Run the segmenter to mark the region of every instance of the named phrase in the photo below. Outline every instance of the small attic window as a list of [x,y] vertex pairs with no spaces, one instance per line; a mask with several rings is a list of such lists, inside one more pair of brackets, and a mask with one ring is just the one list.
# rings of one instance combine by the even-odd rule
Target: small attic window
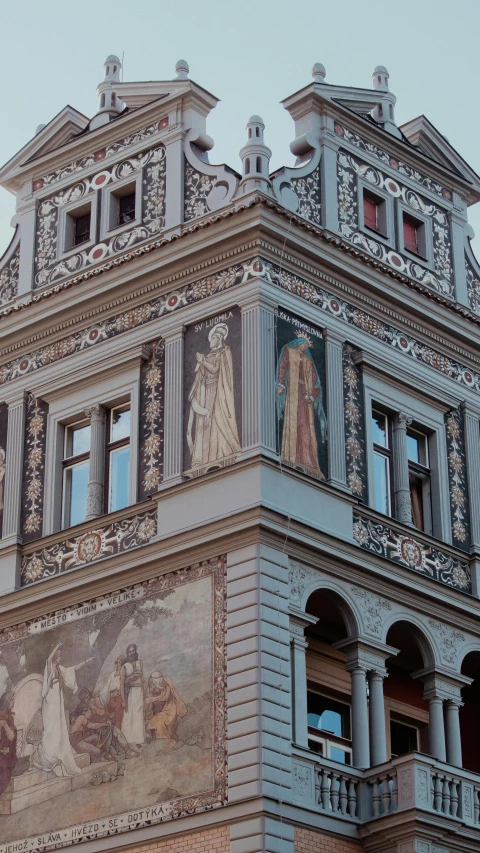
[[112,230],[127,225],[136,221],[137,206],[137,189],[136,182],[134,181],[112,191],[109,195],[109,204],[110,206],[108,224],[108,230]]
[[91,240],[91,230],[92,218],[91,203],[81,206],[66,214],[64,251],[68,251],[76,247],[83,245]]
[[256,127],[256,137],[259,137],[260,135],[260,131],[259,127]]
[[426,248],[425,225],[422,221],[418,220],[406,213],[403,213],[403,241],[404,249],[411,253],[422,257],[426,257]]
[[363,222],[365,227],[385,236],[387,235],[386,208],[385,200],[367,189],[363,189]]

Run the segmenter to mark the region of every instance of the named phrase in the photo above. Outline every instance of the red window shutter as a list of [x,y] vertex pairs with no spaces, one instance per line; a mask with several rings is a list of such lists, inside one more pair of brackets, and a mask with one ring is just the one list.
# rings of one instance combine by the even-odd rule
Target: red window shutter
[[370,198],[364,196],[363,204],[364,220],[364,225],[374,230],[378,231],[378,205]]
[[405,249],[412,253],[417,254],[419,253],[418,246],[418,234],[416,225],[409,221],[404,218],[403,222],[403,226],[404,242]]

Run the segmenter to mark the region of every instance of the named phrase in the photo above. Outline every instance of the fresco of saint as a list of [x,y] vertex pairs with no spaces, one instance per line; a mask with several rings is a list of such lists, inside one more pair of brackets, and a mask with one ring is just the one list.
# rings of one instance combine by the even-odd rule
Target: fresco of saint
[[321,440],[325,441],[327,423],[322,398],[322,385],[310,349],[314,344],[306,335],[293,340],[282,348],[278,362],[276,382],[277,388],[277,409],[279,421],[283,421],[283,426],[280,455],[283,462],[323,480],[325,476],[319,466],[318,446],[315,420],[319,423]]
[[219,323],[210,330],[208,337],[211,350],[205,354],[196,352],[195,378],[188,397],[190,408],[187,432],[187,442],[191,457],[191,468],[215,467],[229,458],[235,457],[241,450],[235,411],[233,366],[231,349],[226,343],[229,329],[226,323]]
[[187,712],[186,707],[175,688],[171,679],[162,675],[159,671],[154,671],[149,678],[147,688],[147,696],[145,701],[147,725],[148,731],[157,739],[165,738],[176,739],[176,731],[178,719],[184,717]]

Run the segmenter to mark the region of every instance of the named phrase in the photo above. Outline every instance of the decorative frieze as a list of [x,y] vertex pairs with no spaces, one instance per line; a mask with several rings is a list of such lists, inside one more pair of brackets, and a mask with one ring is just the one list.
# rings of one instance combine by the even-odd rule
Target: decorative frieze
[[29,542],[40,538],[42,534],[45,468],[46,431],[48,412],[48,404],[29,393],[27,396],[26,411],[24,457],[21,517],[21,529],[24,542]]
[[52,363],[155,320],[185,306],[258,277],[281,289],[302,299],[324,312],[378,340],[412,360],[440,372],[458,385],[480,392],[480,375],[436,349],[329,292],[323,288],[259,257],[255,257],[247,261],[229,267],[134,308],[120,313],[87,328],[21,356],[3,365],[0,369],[0,384],[5,384]]
[[354,539],[361,548],[447,585],[468,593],[473,592],[469,564],[459,560],[408,535],[401,533],[389,526],[372,520],[357,513],[353,514],[354,523],[353,530]]
[[480,278],[467,258],[465,258],[465,266],[467,287],[468,301],[470,309],[477,314],[480,315]]
[[[101,596],[5,629],[0,635],[0,645],[8,716],[16,741],[3,772],[0,799],[0,853],[10,853],[14,847],[29,853],[93,841],[127,832],[222,807],[227,800],[226,733],[226,559],[222,556],[121,589],[114,589]],[[89,710],[95,715],[98,738],[86,740]]]
[[355,496],[367,503],[368,497],[368,489],[366,455],[365,420],[364,398],[361,371],[354,358],[357,351],[349,345],[344,345],[343,350],[343,379],[345,426],[345,449],[347,484]]
[[381,638],[384,619],[387,611],[392,611],[392,603],[388,600],[366,590],[352,585],[351,589],[358,602],[363,618],[364,625],[366,632]]
[[193,167],[185,157],[185,172],[184,191],[185,195],[184,212],[184,221],[187,222],[204,215],[212,210],[208,204],[208,197],[217,184],[219,178],[215,175],[209,175],[202,173]]
[[156,134],[168,126],[168,117],[158,121],[138,131],[131,134],[116,142],[112,143],[73,162],[62,168],[47,174],[33,182],[33,189],[35,192],[41,189],[52,185],[81,171],[86,168],[92,167],[106,159],[118,154],[130,147],[149,139]]
[[157,340],[151,344],[150,358],[142,364],[140,379],[139,457],[138,488],[138,499],[142,500],[157,491],[163,479],[163,460],[164,438],[163,430],[164,414],[164,382],[165,360],[165,345],[163,340]]
[[452,198],[452,191],[438,183],[416,169],[414,169],[403,162],[392,156],[375,144],[365,139],[339,123],[334,123],[335,134],[358,149],[379,159],[383,164],[396,170],[401,175],[423,185],[427,189],[449,202]]
[[51,546],[39,550],[22,558],[21,581],[23,586],[57,575],[72,569],[76,569],[104,558],[116,555],[146,544],[157,534],[157,512],[156,508],[107,524],[100,524],[81,534],[60,541]]
[[[339,226],[342,236],[383,263],[425,285],[431,287],[446,296],[454,297],[454,285],[452,252],[448,213],[378,170],[358,160],[341,149],[338,153],[337,174],[338,186]],[[420,212],[431,219],[433,233],[433,259],[434,273],[421,264],[402,255],[390,247],[359,230],[357,191],[358,175],[374,188],[378,188],[401,200],[414,214]]]
[[20,250],[20,243],[17,247],[10,258],[0,270],[0,305],[3,305],[15,298],[18,294],[19,272]]
[[445,415],[445,421],[448,467],[451,519],[452,541],[455,546],[466,551],[470,549],[470,530],[468,496],[464,421],[462,410],[453,410]]
[[302,177],[291,177],[290,184],[298,199],[298,206],[296,213],[304,217],[317,225],[321,225],[321,176],[320,164],[309,174]]
[[[79,272],[116,254],[158,234],[165,226],[166,157],[164,145],[160,146],[125,160],[110,169],[99,172],[77,184],[42,201],[38,207],[37,221],[34,288],[38,288],[55,282],[71,274]],[[120,180],[143,170],[142,191],[142,223],[86,248],[58,260],[58,233],[60,209],[73,201],[82,202],[113,181]]]

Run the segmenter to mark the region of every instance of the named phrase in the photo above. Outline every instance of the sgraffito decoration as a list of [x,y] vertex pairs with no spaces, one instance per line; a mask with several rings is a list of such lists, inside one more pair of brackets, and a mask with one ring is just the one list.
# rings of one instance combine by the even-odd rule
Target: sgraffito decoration
[[184,476],[194,478],[214,470],[227,467],[234,463],[241,452],[242,420],[242,376],[241,315],[239,307],[202,321],[188,327],[185,334],[184,351]]
[[15,298],[18,294],[19,272],[20,250],[20,243],[10,258],[0,270],[0,305],[3,305]]
[[473,267],[469,262],[467,258],[465,258],[465,264],[467,288],[468,300],[470,309],[476,314],[480,315],[480,277],[475,271]]
[[296,213],[302,216],[318,225],[321,225],[321,180],[320,163],[310,174],[297,178],[291,177],[290,181],[292,188],[297,196],[298,200],[298,206]]
[[138,490],[138,499],[142,500],[157,491],[163,479],[163,460],[164,438],[163,430],[164,414],[164,363],[165,347],[163,339],[151,343],[149,359],[142,364],[140,378],[139,457]]
[[0,403],[0,539],[3,532],[3,516],[5,504],[5,484],[6,462],[7,435],[8,431],[8,407],[6,403]]
[[29,542],[41,537],[42,533],[44,493],[46,433],[48,410],[48,404],[37,398],[32,393],[28,393],[26,403],[24,455],[22,494],[21,525],[22,536],[24,542]]
[[459,410],[453,410],[445,415],[445,423],[448,465],[450,500],[452,536],[452,544],[468,552],[470,545],[470,531],[468,497],[464,424],[463,413]]
[[[40,203],[37,214],[34,288],[50,284],[99,262],[158,234],[165,226],[166,158],[164,145],[155,148],[134,156],[114,166],[109,170],[103,170],[73,186],[47,198]],[[135,174],[142,170],[142,222],[135,226],[84,250],[80,250],[61,260],[57,260],[58,225],[60,209],[71,202],[95,197],[95,192],[113,182]]]
[[384,524],[375,522],[369,518],[354,512],[353,519],[354,523],[353,530],[354,539],[361,548],[449,586],[471,594],[472,588],[470,569],[468,563],[459,560],[437,549],[425,544],[411,536],[407,536]]
[[[448,213],[370,165],[363,163],[345,151],[339,150],[337,157],[337,171],[339,214],[339,226],[342,236],[381,262],[448,297],[454,297],[454,284],[451,242]],[[392,196],[399,199],[413,211],[422,213],[431,219],[433,232],[433,255],[434,273],[421,264],[402,255],[393,249],[359,230],[357,192],[358,175],[374,187],[385,190]]]
[[103,341],[128,332],[175,311],[184,306],[192,304],[258,277],[281,289],[315,306],[320,310],[380,341],[408,358],[439,372],[457,385],[480,393],[480,374],[474,371],[431,346],[418,340],[411,335],[327,291],[324,287],[310,282],[299,276],[256,256],[244,262],[236,264],[214,273],[176,290],[106,319],[57,341],[20,356],[0,367],[0,384],[5,384],[76,353],[97,345]]
[[377,158],[385,165],[395,169],[401,175],[423,185],[427,189],[444,199],[448,201],[452,201],[452,191],[433,180],[429,177],[392,156],[375,144],[361,137],[349,129],[335,122],[334,130],[335,134],[360,150]]
[[0,635],[2,669],[0,751],[0,853],[44,851],[115,835],[220,807],[226,803],[226,662],[225,641],[226,559],[222,556],[92,599],[5,630]]
[[367,503],[368,496],[365,426],[365,415],[362,376],[360,369],[353,359],[357,351],[348,344],[343,346],[343,378],[345,425],[345,445],[347,484],[355,496]]
[[298,317],[279,309],[275,315],[276,367],[275,390],[277,416],[276,425],[278,453],[283,464],[323,481],[328,478],[327,426],[325,368],[325,347],[322,331]]
[[149,139],[162,130],[168,127],[168,118],[164,118],[160,122],[156,122],[138,131],[131,134],[116,142],[110,144],[73,162],[62,168],[47,174],[33,181],[33,190],[36,192],[45,187],[50,186],[87,168],[89,168],[106,159],[116,155],[128,148],[139,143]]
[[21,582],[23,586],[45,579],[72,569],[76,569],[104,558],[116,555],[146,544],[155,536],[157,531],[156,508],[104,525],[97,525],[88,531],[41,549],[23,557],[21,568]]

